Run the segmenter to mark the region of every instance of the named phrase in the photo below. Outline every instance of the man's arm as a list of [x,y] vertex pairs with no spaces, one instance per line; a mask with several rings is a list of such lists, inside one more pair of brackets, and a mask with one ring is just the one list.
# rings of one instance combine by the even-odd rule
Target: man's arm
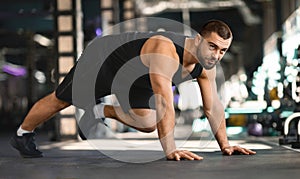
[[222,149],[229,146],[229,145],[226,133],[226,127],[224,113],[224,109],[218,97],[216,84],[215,80],[216,76],[216,68],[211,69],[213,70],[203,70],[202,74],[201,75],[197,80],[200,88],[203,101],[203,104],[204,112],[209,121],[210,124],[213,132],[218,143],[221,149]]
[[157,128],[160,141],[163,149],[168,159],[175,160],[179,160],[183,158],[190,160],[199,160],[203,158],[189,151],[181,150],[177,150],[176,147],[174,138],[175,116],[175,112],[173,104],[172,79],[173,75],[177,71],[179,64],[179,58],[176,52],[176,49],[173,43],[168,39],[162,36],[158,36],[150,39],[146,42],[142,50],[141,58],[144,64],[149,67],[150,79],[153,91],[155,95],[156,105]]
[[242,148],[238,146],[230,146],[228,140],[226,132],[226,124],[225,117],[224,108],[218,96],[217,91],[216,80],[215,82],[216,76],[216,67],[214,67],[214,68],[210,70],[206,70],[204,69],[201,75],[197,80],[202,94],[204,112],[209,121],[211,127],[217,141],[223,154],[227,154],[230,155],[234,153],[235,151],[238,152],[245,154],[255,154],[255,152],[248,149]]

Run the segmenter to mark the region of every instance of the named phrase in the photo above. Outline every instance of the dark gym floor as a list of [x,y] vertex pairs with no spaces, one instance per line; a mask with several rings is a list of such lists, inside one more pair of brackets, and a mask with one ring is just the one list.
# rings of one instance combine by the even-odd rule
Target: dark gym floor
[[[258,154],[251,156],[242,155],[226,156],[222,155],[214,141],[205,148],[210,150],[194,151],[205,158],[201,161],[168,161],[163,158],[158,159],[144,163],[129,162],[117,160],[107,156],[92,147],[88,141],[73,141],[49,142],[46,135],[41,133],[37,135],[37,142],[40,148],[45,154],[44,158],[27,159],[21,158],[17,152],[7,144],[11,134],[1,134],[0,139],[0,179],[28,178],[32,179],[36,178],[41,179],[60,179],[113,178],[144,178],[164,178],[178,178],[182,179],[199,178],[210,178],[235,179],[246,178],[257,179],[261,178],[266,179],[283,179],[281,178],[298,179],[300,176],[300,150],[290,148],[289,146],[278,146],[278,137],[245,137],[239,140],[235,139],[230,140],[231,143],[245,146],[256,150]],[[132,150],[129,145],[126,149],[120,149],[121,152],[129,158],[134,159],[142,155],[155,159],[161,155],[161,151],[150,148],[146,150]],[[111,145],[115,140],[105,140],[102,145]],[[118,153],[115,149],[107,147],[102,150]],[[137,141],[144,141],[149,139],[142,140],[142,138]]]

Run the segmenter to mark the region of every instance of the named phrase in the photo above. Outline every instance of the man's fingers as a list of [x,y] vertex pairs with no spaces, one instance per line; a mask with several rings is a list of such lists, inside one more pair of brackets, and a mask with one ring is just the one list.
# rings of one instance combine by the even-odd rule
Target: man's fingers
[[249,149],[244,149],[246,150],[247,150],[247,151],[250,155],[255,154],[256,154],[256,152]]
[[243,148],[239,146],[232,146],[228,147],[222,150],[223,154],[225,155],[240,154],[251,155],[256,154],[256,152],[249,149]]
[[229,148],[228,148],[224,150],[224,153],[229,154],[227,155],[236,154],[234,153],[239,154],[237,153],[241,154],[250,155],[256,154],[256,152],[249,149],[243,148],[239,146],[234,146]]
[[182,159],[193,160],[201,160],[204,158],[189,151],[185,150],[178,150],[174,152],[173,151],[173,155],[172,153],[168,158],[168,159],[172,159],[178,161]]
[[185,150],[183,151],[181,151],[182,157],[189,160],[200,160],[204,158],[202,157],[201,157],[189,151]]
[[179,161],[181,157],[180,156],[178,153],[175,153],[175,160]]
[[193,158],[186,154],[182,152],[180,152],[180,154],[181,158],[189,160],[193,160]]
[[181,152],[180,152],[182,157],[189,160],[194,160],[194,158],[191,154],[191,153],[187,151],[183,151]]
[[244,148],[240,147],[237,147],[237,149],[234,149],[242,153],[243,154],[249,155],[256,154],[256,152],[249,149]]
[[240,148],[239,151],[244,154],[249,155],[248,150],[247,152],[244,148]]
[[247,154],[248,156],[248,152],[243,148],[238,146],[234,146],[233,149],[234,152],[237,153]]
[[200,156],[191,152],[189,152],[191,157],[195,158],[193,159],[196,160],[202,160],[204,158]]
[[230,149],[232,148],[226,148],[225,150],[224,148],[223,154],[231,155],[233,152],[234,151]]

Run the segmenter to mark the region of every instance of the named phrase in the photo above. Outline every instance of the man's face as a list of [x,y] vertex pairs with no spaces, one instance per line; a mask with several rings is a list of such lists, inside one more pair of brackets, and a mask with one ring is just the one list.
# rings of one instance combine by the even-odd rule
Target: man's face
[[222,58],[224,56],[230,45],[232,40],[231,38],[225,40],[216,33],[212,32],[209,36],[205,37],[205,38],[201,36],[201,38],[195,40],[200,40],[200,41],[197,46],[197,50],[196,54],[199,61],[202,66],[206,69],[212,69]]

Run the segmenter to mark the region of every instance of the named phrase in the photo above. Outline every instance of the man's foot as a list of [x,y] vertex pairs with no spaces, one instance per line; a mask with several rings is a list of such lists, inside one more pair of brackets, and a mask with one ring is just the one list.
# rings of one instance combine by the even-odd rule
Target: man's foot
[[26,133],[22,135],[24,136],[17,136],[16,132],[10,140],[10,142],[11,146],[18,150],[21,156],[25,158],[36,158],[43,157],[43,156],[42,152],[37,149],[35,142],[35,133]]
[[79,136],[80,136],[82,140],[86,140],[90,135],[93,136],[95,131],[94,130],[96,129],[98,124],[101,124],[107,126],[104,122],[105,118],[99,118],[101,119],[95,118],[95,117],[91,110],[86,110],[82,117],[81,118],[78,124],[79,126]]

